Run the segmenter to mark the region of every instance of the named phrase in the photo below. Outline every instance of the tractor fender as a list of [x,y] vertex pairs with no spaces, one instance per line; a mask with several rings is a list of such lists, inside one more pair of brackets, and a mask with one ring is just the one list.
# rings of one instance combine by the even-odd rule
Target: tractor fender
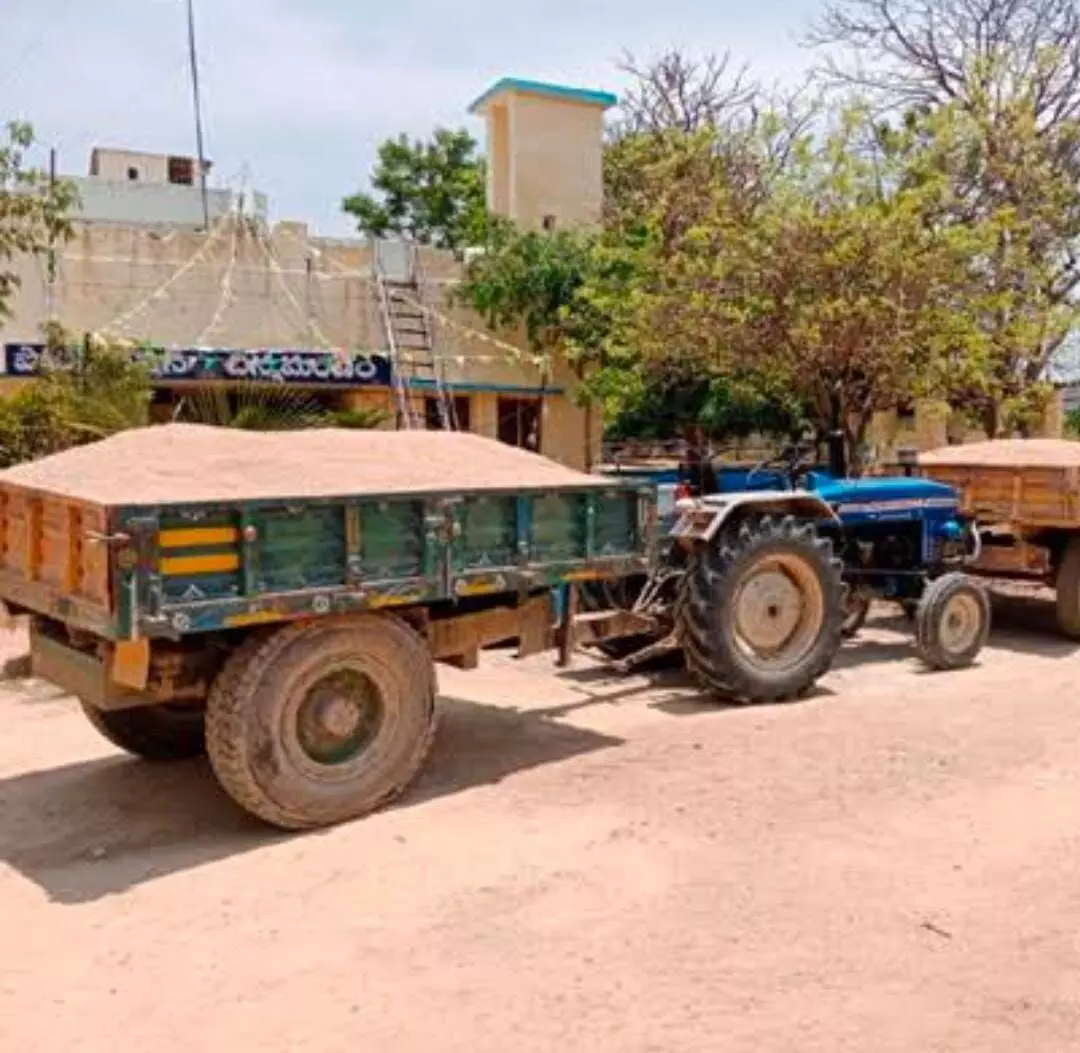
[[684,544],[699,542],[710,543],[725,523],[751,512],[757,514],[792,515],[802,519],[840,521],[833,508],[817,494],[810,491],[777,490],[773,491],[751,491],[731,494],[715,495],[697,499],[684,499],[676,504],[677,517],[671,536]]

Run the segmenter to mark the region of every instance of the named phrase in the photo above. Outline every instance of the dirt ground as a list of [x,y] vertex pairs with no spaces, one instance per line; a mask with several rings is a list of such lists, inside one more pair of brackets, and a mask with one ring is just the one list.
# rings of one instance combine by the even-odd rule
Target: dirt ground
[[619,1053],[808,1053],[812,1051],[1066,1053],[1080,1046],[1080,655],[1067,643],[1018,626],[1034,607],[1012,608],[978,669],[928,676],[912,661],[906,636],[879,624],[848,648],[816,697],[800,704],[743,710],[705,706],[678,677],[618,679],[586,663],[558,676],[546,661],[497,658],[475,673],[444,673],[443,728],[426,775],[399,806],[358,823],[305,837],[278,835],[245,818],[217,791],[203,763],[158,767],[126,759],[99,740],[67,700],[39,682],[0,685],[0,923],[0,1050],[54,1051],[308,1051],[521,1053],[586,1050]]

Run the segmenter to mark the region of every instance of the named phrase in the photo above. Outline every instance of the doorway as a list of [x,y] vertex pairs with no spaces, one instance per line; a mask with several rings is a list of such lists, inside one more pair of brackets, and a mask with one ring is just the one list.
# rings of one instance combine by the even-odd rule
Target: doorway
[[500,397],[497,400],[497,438],[503,443],[539,452],[542,440],[541,429],[541,400],[537,398]]
[[[471,431],[471,422],[470,418],[471,400],[469,396],[454,396],[449,400],[452,404],[452,411],[454,415],[454,423],[456,430],[463,432]],[[425,398],[424,403],[425,429],[430,430],[442,430],[442,424],[439,411],[439,398],[430,396]]]

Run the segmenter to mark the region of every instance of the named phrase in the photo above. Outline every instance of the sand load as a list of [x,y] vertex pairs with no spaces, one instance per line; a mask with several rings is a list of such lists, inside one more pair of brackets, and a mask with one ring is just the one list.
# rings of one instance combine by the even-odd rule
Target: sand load
[[569,469],[535,453],[472,434],[446,432],[330,429],[272,432],[256,432],[189,424],[171,424],[129,430],[92,444],[76,448],[0,472],[0,483],[104,506],[329,497],[345,495],[600,488],[612,485],[610,480]]

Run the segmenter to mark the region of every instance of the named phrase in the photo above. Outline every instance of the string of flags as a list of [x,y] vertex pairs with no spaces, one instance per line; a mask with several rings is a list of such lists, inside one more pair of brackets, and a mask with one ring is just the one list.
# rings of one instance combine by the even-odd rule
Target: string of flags
[[[209,251],[222,237],[227,227],[231,229],[232,246],[222,279],[220,294],[212,318],[192,344],[199,348],[219,327],[226,311],[237,300],[232,281],[236,273],[248,269],[239,265],[236,245],[240,216],[230,211],[221,214],[213,221],[202,242],[195,252],[136,304],[119,313],[94,333],[98,340],[144,349],[149,345],[132,334],[133,321],[154,305],[165,299],[174,285],[187,273],[200,265]],[[532,352],[468,325],[400,290],[395,290],[396,297],[447,329],[497,350],[499,354],[436,354],[440,360],[466,369],[470,364],[488,364],[507,361],[547,372],[552,366],[552,354]],[[255,239],[289,305],[318,343],[318,350],[331,354],[344,363],[360,352],[335,345],[314,319],[309,316],[285,278],[290,273],[309,275],[316,280],[371,279],[368,272],[351,270],[328,255],[324,258],[338,273],[287,271],[262,235]],[[131,264],[131,259],[99,257],[72,257],[106,263]],[[439,279],[436,284],[449,284],[453,279]],[[399,354],[399,358],[407,362],[410,356]]]
[[144,311],[152,304],[165,298],[170,287],[202,258],[213,244],[217,242],[224,229],[225,214],[217,218],[209,229],[203,242],[190,258],[154,289],[143,299],[130,308],[120,313],[98,331],[102,334],[124,336],[129,333],[131,320]]

